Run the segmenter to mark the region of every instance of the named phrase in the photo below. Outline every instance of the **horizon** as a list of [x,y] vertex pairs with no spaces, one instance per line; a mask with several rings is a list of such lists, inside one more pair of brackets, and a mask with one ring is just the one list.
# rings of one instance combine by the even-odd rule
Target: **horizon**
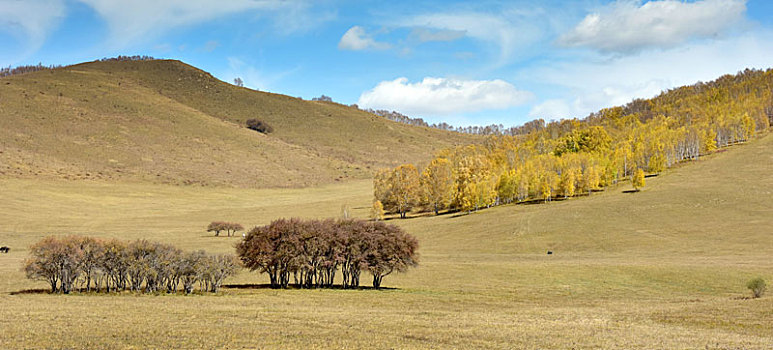
[[582,118],[602,108],[622,105],[636,98],[651,98],[668,89],[714,79],[746,69],[766,69],[772,65],[765,59],[773,54],[773,22],[765,15],[773,11],[773,4],[755,0],[651,1],[581,1],[564,4],[560,1],[528,2],[486,2],[474,4],[441,2],[370,4],[342,1],[304,2],[242,0],[223,4],[207,1],[136,2],[130,6],[105,0],[44,0],[26,1],[0,0],[0,44],[10,49],[0,53],[0,67],[36,64],[68,65],[122,55],[143,55],[183,61],[230,83],[239,77],[248,88],[311,99],[325,94],[340,103],[399,112],[432,123],[446,122],[455,126],[502,124],[511,127],[536,119]]

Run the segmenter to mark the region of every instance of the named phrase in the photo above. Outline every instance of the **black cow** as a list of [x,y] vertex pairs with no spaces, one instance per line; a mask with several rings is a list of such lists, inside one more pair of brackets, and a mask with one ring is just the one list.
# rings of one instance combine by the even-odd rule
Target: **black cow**
[[0,247],[0,252],[4,253],[8,253],[10,250],[10,248],[6,246],[2,246],[4,247]]
[[553,253],[553,252],[549,250],[548,252],[547,250],[547,255],[552,255]]

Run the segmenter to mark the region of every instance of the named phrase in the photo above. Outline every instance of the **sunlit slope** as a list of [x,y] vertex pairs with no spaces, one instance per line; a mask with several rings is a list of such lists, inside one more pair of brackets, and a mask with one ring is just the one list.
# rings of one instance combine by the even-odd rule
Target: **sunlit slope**
[[[421,162],[437,150],[455,144],[471,142],[473,137],[433,129],[413,127],[388,121],[349,107],[336,104],[305,101],[291,97],[239,88],[219,81],[207,73],[177,61],[140,61],[136,62],[96,62],[4,78],[0,85],[0,176],[82,179],[123,179],[179,184],[230,185],[242,187],[291,187],[306,186],[352,178],[368,178],[376,168],[407,162]],[[252,117],[267,121],[276,130],[267,136],[245,128],[244,122]]]
[[647,186],[636,194],[627,182],[590,196],[543,204],[513,205],[483,210],[477,213],[455,217],[444,216],[404,221],[410,231],[426,231],[422,244],[449,254],[506,254],[543,256],[550,249],[555,257],[592,255],[604,257],[653,256],[687,260],[697,257],[712,257],[738,254],[749,257],[751,263],[754,258],[773,255],[773,136],[767,135],[760,139],[683,165],[647,179]]

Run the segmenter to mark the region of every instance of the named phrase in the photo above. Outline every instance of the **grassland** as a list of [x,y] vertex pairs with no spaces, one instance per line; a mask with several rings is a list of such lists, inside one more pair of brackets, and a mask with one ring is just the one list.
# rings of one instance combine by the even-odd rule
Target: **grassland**
[[[96,182],[129,182],[249,188],[307,187],[347,180],[370,178],[376,169],[405,163],[426,161],[433,152],[454,145],[478,141],[474,136],[396,123],[350,107],[333,103],[306,101],[297,98],[238,87],[219,81],[207,73],[178,61],[157,60],[129,62],[91,62],[48,71],[42,71],[0,79],[0,177],[57,180],[86,180]],[[251,118],[258,118],[273,126],[274,132],[266,135],[247,129],[244,122]]]
[[16,292],[45,288],[45,284],[26,280],[19,270],[28,246],[47,234],[79,234],[105,237],[148,238],[189,248],[228,253],[238,238],[211,237],[202,230],[210,220],[232,220],[248,225],[264,224],[277,217],[337,217],[343,204],[351,206],[355,215],[365,217],[370,199],[370,182],[357,181],[306,189],[276,190],[178,187],[169,185],[9,179],[0,180],[0,243],[13,247],[11,253],[0,255],[0,348],[584,348],[770,348],[773,343],[773,296],[750,300],[744,282],[757,275],[773,281],[773,156],[773,137],[769,136],[648,179],[645,191],[625,194],[627,184],[593,196],[543,205],[503,206],[464,216],[445,215],[393,221],[420,238],[421,266],[407,274],[387,277],[384,291],[300,290],[279,291],[249,287],[266,282],[264,277],[246,271],[228,282],[232,286],[215,296],[78,295],[66,296]]
[[45,284],[26,280],[19,270],[28,246],[47,234],[80,234],[104,237],[147,238],[176,244],[182,248],[229,252],[238,238],[211,237],[202,230],[210,220],[232,220],[248,225],[264,224],[277,217],[338,217],[342,205],[352,206],[355,216],[365,216],[370,199],[370,182],[356,181],[307,189],[286,190],[203,188],[123,183],[116,184],[18,179],[0,179],[0,244],[12,246],[10,254],[0,254],[0,348],[511,348],[670,348],[767,349],[773,346],[773,296],[749,300],[745,282],[756,275],[773,282],[773,136],[750,142],[650,178],[642,193],[626,193],[627,184],[588,197],[537,205],[515,205],[498,207],[471,214],[392,220],[420,239],[421,266],[409,273],[385,278],[386,290],[274,290],[248,287],[266,282],[266,278],[246,271],[226,283],[232,286],[215,296],[79,295],[65,296],[15,292],[45,288]]

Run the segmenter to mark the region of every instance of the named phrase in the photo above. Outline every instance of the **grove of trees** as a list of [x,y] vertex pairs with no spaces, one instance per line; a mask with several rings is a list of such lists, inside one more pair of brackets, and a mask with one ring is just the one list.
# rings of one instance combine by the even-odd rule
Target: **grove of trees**
[[238,259],[231,255],[210,255],[203,251],[185,252],[171,245],[141,240],[128,242],[77,236],[57,237],[49,236],[30,247],[31,255],[24,265],[24,271],[28,278],[46,281],[50,286],[51,292],[67,294],[76,291],[92,291],[118,292],[126,290],[150,293],[161,291],[172,293],[182,290],[187,294],[192,293],[198,284],[201,291],[216,292],[226,278],[235,274],[240,268]]
[[336,275],[340,271],[343,288],[359,288],[361,271],[368,271],[373,277],[372,284],[374,288],[380,288],[384,277],[394,272],[402,272],[417,265],[417,240],[397,226],[383,223],[350,219],[304,220],[294,218],[276,220],[265,226],[256,227],[248,232],[245,239],[237,245],[237,253],[244,266],[252,270],[268,274],[272,288],[287,288],[292,278],[295,285],[304,288],[329,288],[334,286]]
[[747,70],[734,75],[727,75],[709,83],[700,83],[671,90],[649,100],[635,100],[624,106],[601,110],[582,120],[563,120],[547,123],[541,120],[530,122],[508,134],[491,135],[481,144],[466,145],[441,151],[424,167],[407,164],[377,172],[374,181],[374,202],[379,202],[385,212],[404,216],[411,211],[432,211],[451,210],[470,211],[501,204],[528,201],[543,201],[589,194],[629,178],[637,190],[643,186],[645,173],[657,173],[679,162],[694,160],[719,148],[747,141],[758,133],[767,131],[773,121],[773,70]]

